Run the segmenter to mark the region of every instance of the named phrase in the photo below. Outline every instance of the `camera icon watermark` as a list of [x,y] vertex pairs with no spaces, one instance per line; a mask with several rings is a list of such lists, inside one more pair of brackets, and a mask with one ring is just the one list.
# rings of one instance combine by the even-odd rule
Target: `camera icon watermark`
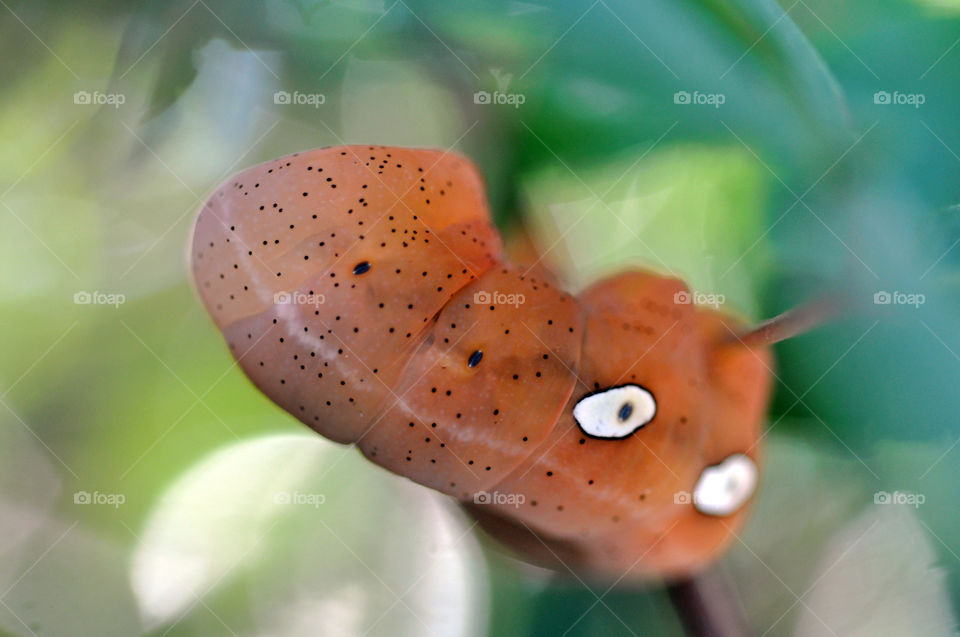
[[102,493],[98,491],[91,492],[83,491],[78,491],[74,493],[74,504],[79,505],[91,505],[112,506],[117,509],[126,502],[126,495],[119,493]]
[[492,493],[484,491],[475,492],[473,500],[475,504],[482,505],[492,504],[495,505],[512,506],[518,509],[527,500],[523,494],[511,493],[503,493],[496,491]]
[[726,96],[722,93],[705,93],[698,91],[689,92],[682,90],[674,93],[673,98],[674,104],[681,105],[701,105],[712,106],[717,109],[726,102]]
[[82,90],[73,93],[73,102],[77,105],[108,105],[118,109],[126,100],[126,96],[121,93],[104,93],[97,91],[91,92]]
[[120,293],[106,293],[98,291],[81,291],[76,292],[73,296],[73,302],[77,305],[109,305],[118,308],[121,304],[125,303],[125,295]]
[[674,494],[674,503],[678,505],[690,505],[693,501],[693,497],[691,493],[686,491],[679,491]]
[[298,91],[291,92],[285,91],[278,91],[274,93],[273,100],[276,105],[306,105],[318,108],[325,103],[325,95],[321,93],[302,93]]
[[273,301],[275,305],[308,305],[317,307],[325,303],[325,296],[322,294],[314,294],[294,291],[294,292],[281,291],[274,293]]
[[305,493],[297,491],[279,491],[274,494],[273,499],[274,503],[280,505],[287,505],[310,506],[318,508],[325,503],[325,495],[320,493]]
[[925,503],[926,499],[924,494],[918,494],[896,491],[893,492],[879,491],[874,494],[874,504],[879,505],[906,505],[918,508]]
[[890,91],[878,91],[874,93],[873,100],[874,104],[879,105],[905,105],[912,106],[917,109],[926,102],[926,96],[922,93],[902,93],[898,91],[888,92]]
[[717,293],[709,293],[697,291],[688,291],[682,290],[675,293],[673,299],[675,304],[682,305],[688,305],[692,304],[700,306],[709,306],[717,309],[725,303],[725,295]]
[[924,294],[920,293],[907,293],[898,291],[890,292],[882,290],[874,293],[873,298],[874,305],[909,305],[917,308],[921,305],[925,304],[926,298]]
[[512,305],[516,308],[525,303],[525,296],[520,293],[502,293],[498,291],[488,292],[490,291],[479,291],[474,294],[474,303],[478,305],[488,305],[492,307],[498,305]]

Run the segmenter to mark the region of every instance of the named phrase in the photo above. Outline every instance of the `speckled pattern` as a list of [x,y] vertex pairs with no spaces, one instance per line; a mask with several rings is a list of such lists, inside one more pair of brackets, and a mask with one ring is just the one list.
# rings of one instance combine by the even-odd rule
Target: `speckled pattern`
[[[703,469],[739,452],[759,463],[759,438],[770,387],[769,352],[738,346],[728,335],[742,326],[727,316],[672,301],[686,286],[674,279],[636,270],[606,279],[573,298],[541,273],[508,263],[488,213],[481,179],[470,161],[450,152],[349,145],[310,151],[252,167],[223,184],[201,209],[191,250],[197,289],[240,365],[263,393],[318,432],[336,441],[356,443],[367,457],[390,470],[460,499],[486,529],[533,560],[559,568],[644,577],[684,574],[710,563],[743,522],[746,507],[719,521],[676,499],[676,494],[692,491]],[[594,392],[626,383],[640,385],[657,397],[654,420],[623,439],[610,440],[587,437],[571,415],[576,402]],[[478,491],[517,497],[474,504]]]

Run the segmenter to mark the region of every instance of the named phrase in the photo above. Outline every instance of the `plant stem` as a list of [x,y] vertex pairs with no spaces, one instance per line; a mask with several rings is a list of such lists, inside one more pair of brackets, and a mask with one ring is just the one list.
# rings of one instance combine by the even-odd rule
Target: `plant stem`
[[752,633],[731,581],[717,568],[715,567],[692,578],[678,581],[668,586],[668,593],[686,631],[690,637],[749,637]]

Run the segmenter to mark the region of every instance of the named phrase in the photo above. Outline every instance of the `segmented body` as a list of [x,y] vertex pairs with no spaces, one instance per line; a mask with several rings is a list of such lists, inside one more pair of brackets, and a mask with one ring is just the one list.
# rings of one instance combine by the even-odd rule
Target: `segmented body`
[[[739,505],[721,521],[683,499],[695,490],[705,470],[738,453],[754,462],[769,388],[768,352],[731,345],[730,333],[740,325],[728,317],[674,301],[687,288],[678,280],[636,270],[602,281],[575,297],[508,261],[489,215],[481,181],[471,162],[448,152],[348,145],[311,151],[254,166],[226,182],[201,209],[193,241],[194,274],[201,296],[241,366],[263,392],[310,427],[334,441],[356,444],[368,458],[396,473],[458,498],[491,532],[535,561],[592,572],[647,576],[687,573],[708,563],[727,542],[744,517]],[[575,419],[574,410],[585,398],[625,385],[651,397],[614,411],[639,427],[611,438]]]

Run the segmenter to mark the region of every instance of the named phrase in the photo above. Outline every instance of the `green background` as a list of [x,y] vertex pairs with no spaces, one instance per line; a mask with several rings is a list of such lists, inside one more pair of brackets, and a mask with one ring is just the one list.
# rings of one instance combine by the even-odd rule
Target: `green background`
[[[509,238],[523,225],[572,289],[629,263],[679,275],[700,293],[723,295],[726,309],[758,320],[829,290],[838,290],[851,308],[840,321],[777,347],[777,393],[771,409],[768,466],[752,522],[723,562],[759,635],[952,635],[960,591],[960,391],[960,247],[960,3],[950,0],[824,2],[820,0],[603,0],[579,2],[297,1],[55,2],[0,2],[0,447],[0,633],[12,635],[679,635],[676,617],[660,587],[600,589],[525,566],[495,551],[446,501],[363,462],[354,451],[322,442],[259,394],[238,370],[190,287],[185,251],[196,208],[221,180],[246,166],[297,150],[349,142],[454,148],[476,160],[486,178],[494,217]],[[324,96],[322,106],[276,104],[276,91]],[[874,304],[881,291],[924,296],[922,305]],[[874,504],[881,491],[922,496],[919,506]],[[477,104],[474,93],[521,95],[523,104]],[[84,292],[123,295],[118,306],[74,302]],[[120,106],[76,103],[76,93],[123,97]],[[721,105],[676,103],[682,93],[724,96]],[[882,91],[924,103],[877,103]],[[97,494],[99,504],[82,504],[82,493]]]

